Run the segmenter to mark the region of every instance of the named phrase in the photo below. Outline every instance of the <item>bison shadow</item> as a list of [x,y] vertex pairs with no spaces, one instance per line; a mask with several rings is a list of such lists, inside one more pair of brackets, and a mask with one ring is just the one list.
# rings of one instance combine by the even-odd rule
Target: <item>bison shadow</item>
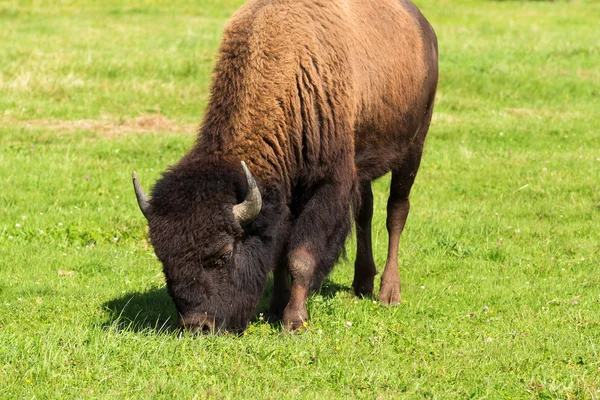
[[158,333],[172,333],[178,330],[176,309],[166,289],[167,288],[155,288],[145,292],[136,292],[128,293],[118,298],[104,303],[104,308],[108,315],[108,319],[103,326],[108,329],[114,329],[118,331],[132,331],[137,332],[148,331]]
[[[109,318],[102,326],[106,329],[112,329],[117,331],[152,332],[157,334],[164,333],[168,334],[179,332],[177,311],[165,287],[148,290],[144,292],[132,292],[115,299],[106,302],[103,306]],[[261,313],[268,317],[268,322],[274,326],[280,326],[280,322],[273,316],[269,316],[269,307],[273,284],[272,279],[269,279],[262,299],[258,306],[255,321]],[[326,279],[317,292],[321,296],[329,298],[334,297],[339,291],[350,291],[350,287],[339,284]]]
[[347,285],[343,285],[332,281],[328,279],[325,279],[317,293],[326,298],[333,298],[339,292],[349,292],[353,293],[352,288]]

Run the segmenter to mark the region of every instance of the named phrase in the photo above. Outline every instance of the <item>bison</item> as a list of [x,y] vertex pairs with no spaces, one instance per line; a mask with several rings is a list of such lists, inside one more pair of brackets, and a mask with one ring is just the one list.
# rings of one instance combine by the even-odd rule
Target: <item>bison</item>
[[250,0],[234,15],[225,28],[213,77],[209,100],[196,143],[180,161],[165,172],[147,197],[133,172],[133,181],[138,204],[148,221],[150,240],[164,270],[168,291],[175,304],[183,327],[190,332],[242,331],[254,315],[271,273],[274,277],[270,309],[288,331],[304,329],[308,318],[306,303],[308,294],[320,285],[340,255],[354,219],[358,244],[352,288],[359,296],[372,295],[376,270],[371,247],[371,224],[373,209],[372,180],[392,172],[389,200],[387,206],[388,254],[378,298],[386,305],[401,301],[398,265],[398,242],[409,212],[409,194],[417,172],[431,119],[438,78],[437,40],[434,30],[410,0]]

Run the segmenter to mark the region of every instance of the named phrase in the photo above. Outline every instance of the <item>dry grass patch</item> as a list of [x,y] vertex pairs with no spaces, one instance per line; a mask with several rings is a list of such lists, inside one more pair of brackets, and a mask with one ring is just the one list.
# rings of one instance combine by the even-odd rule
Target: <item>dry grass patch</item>
[[44,130],[60,132],[86,131],[95,133],[107,138],[130,134],[159,133],[196,134],[198,128],[198,124],[184,124],[174,120],[169,119],[159,114],[153,115],[145,115],[133,118],[125,118],[117,119],[107,116],[97,119],[64,120],[50,119],[16,120],[8,118],[4,118],[0,119],[0,126],[20,126],[30,130]]

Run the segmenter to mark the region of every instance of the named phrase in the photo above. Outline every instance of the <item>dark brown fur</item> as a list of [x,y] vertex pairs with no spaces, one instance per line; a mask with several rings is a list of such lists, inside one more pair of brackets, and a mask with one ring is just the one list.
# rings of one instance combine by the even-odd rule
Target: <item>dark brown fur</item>
[[[392,170],[393,176],[388,212],[390,250],[379,296],[384,303],[399,302],[400,284],[397,269],[397,242],[408,212],[408,195],[417,170],[430,120],[437,82],[437,41],[433,30],[412,2],[399,0],[250,0],[234,16],[226,27],[214,75],[210,99],[197,143],[179,163],[169,169],[153,189],[150,234],[156,253],[163,263],[169,290],[185,325],[210,329],[243,329],[255,311],[270,272],[274,271],[273,312],[282,316],[286,329],[299,329],[307,319],[305,302],[308,292],[318,286],[338,258],[351,227],[351,206],[356,210],[358,249],[354,287],[357,294],[372,293],[375,272],[370,241],[372,205],[370,181]],[[255,221],[243,228],[234,222],[231,207],[243,200],[246,186],[240,163],[245,160],[257,182],[263,198],[263,208]],[[232,259],[223,261],[218,258],[232,250]]]

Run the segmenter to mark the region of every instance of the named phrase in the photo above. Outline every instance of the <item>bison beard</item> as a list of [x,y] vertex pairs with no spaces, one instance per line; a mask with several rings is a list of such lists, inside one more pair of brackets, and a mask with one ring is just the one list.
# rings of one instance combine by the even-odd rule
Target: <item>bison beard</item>
[[371,246],[372,180],[392,171],[387,223],[389,235],[388,257],[382,277],[379,298],[384,304],[400,303],[400,281],[397,262],[399,239],[409,211],[409,194],[420,162],[424,141],[429,127],[437,83],[437,41],[433,29],[410,1],[398,0],[318,2],[314,0],[251,0],[236,13],[225,29],[211,89],[211,96],[196,145],[155,184],[150,197],[146,196],[134,173],[134,186],[139,206],[148,220],[152,245],[163,266],[169,292],[181,317],[182,326],[194,333],[244,329],[256,310],[271,271],[275,280],[270,312],[281,318],[287,330],[303,329],[307,321],[306,299],[310,292],[318,287],[338,259],[351,226],[351,209],[355,210],[357,249],[353,287],[357,295],[372,294],[376,272]]

